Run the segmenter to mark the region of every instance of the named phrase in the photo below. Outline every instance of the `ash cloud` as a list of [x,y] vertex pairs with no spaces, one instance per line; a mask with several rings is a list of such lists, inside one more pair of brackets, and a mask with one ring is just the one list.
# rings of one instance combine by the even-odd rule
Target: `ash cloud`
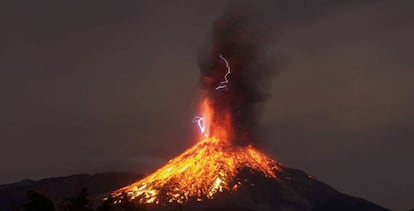
[[[255,144],[255,135],[258,112],[262,103],[268,98],[268,79],[275,73],[274,66],[271,69],[267,58],[267,50],[266,45],[269,41],[270,33],[265,29],[263,18],[256,9],[252,9],[247,5],[232,5],[225,10],[223,15],[214,22],[211,40],[200,49],[198,58],[201,72],[201,88],[212,101],[213,106],[216,112],[213,122],[218,121],[223,118],[224,114],[229,111],[231,115],[234,132],[233,142],[239,145]],[[226,88],[216,90],[217,86],[222,82],[227,71],[225,62],[220,57],[221,54],[228,62],[231,69],[231,73],[228,77],[228,83]]]

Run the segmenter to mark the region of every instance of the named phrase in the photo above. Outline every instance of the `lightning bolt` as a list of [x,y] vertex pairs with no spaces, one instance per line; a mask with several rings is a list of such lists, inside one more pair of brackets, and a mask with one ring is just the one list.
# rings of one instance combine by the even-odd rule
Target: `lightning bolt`
[[207,134],[205,132],[206,126],[204,117],[196,116],[195,116],[193,120],[193,122],[195,122],[199,128],[202,135],[203,134],[206,138],[207,136]]
[[[216,90],[224,89],[228,90],[227,83],[228,85],[229,81],[227,77],[231,74],[231,70],[229,62],[220,54],[219,57],[222,61],[223,60],[226,66],[227,70],[225,75],[224,76],[224,80],[220,82],[218,86],[217,85]],[[193,122],[196,123],[200,130],[201,134],[202,134],[206,137],[208,137],[208,135],[206,132],[205,134],[206,126],[205,118],[201,116],[196,116],[193,118]]]
[[220,53],[219,58],[223,60],[226,66],[227,70],[226,74],[224,76],[224,81],[221,81],[217,87],[216,86],[216,90],[223,89],[225,88],[227,91],[227,85],[229,82],[227,77],[231,74],[231,70],[229,62],[222,56],[222,53],[221,55]]

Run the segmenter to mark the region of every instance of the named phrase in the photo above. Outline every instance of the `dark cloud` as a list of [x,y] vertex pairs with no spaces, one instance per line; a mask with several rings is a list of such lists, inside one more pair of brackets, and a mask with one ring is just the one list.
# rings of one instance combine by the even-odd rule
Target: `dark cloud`
[[[92,1],[73,1],[66,3],[43,0],[34,2],[24,1],[2,1],[0,7],[0,46],[0,117],[0,163],[2,167],[0,184],[27,178],[38,178],[84,172],[135,169],[151,170],[195,142],[196,128],[191,122],[200,94],[198,80],[197,49],[211,34],[211,28],[228,4],[221,1]],[[258,26],[270,31],[271,37],[266,45],[266,58],[274,61],[278,76],[271,79],[271,87],[259,127],[261,147],[275,158],[290,166],[305,170],[341,191],[368,199],[395,210],[407,210],[413,207],[409,197],[414,191],[412,162],[414,116],[412,110],[414,99],[412,50],[414,33],[411,1],[311,1],[266,1],[255,6],[261,19]]]
[[259,104],[263,103],[268,96],[267,91],[267,85],[270,78],[276,70],[276,66],[270,67],[266,57],[266,47],[271,34],[267,34],[263,26],[263,21],[258,10],[254,10],[249,4],[236,4],[226,8],[223,15],[218,18],[214,23],[211,43],[205,45],[200,52],[199,57],[199,61],[201,73],[201,88],[210,100],[215,112],[212,118],[212,124],[222,125],[222,121],[226,119],[226,115],[230,115],[230,121],[235,133],[230,135],[233,142],[240,145],[255,144],[256,140],[253,134],[256,129],[256,125],[257,113]]

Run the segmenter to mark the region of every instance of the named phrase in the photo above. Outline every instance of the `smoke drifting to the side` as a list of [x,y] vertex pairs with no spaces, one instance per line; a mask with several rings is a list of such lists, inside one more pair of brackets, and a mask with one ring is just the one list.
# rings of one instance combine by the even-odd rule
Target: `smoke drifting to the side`
[[[213,107],[216,113],[212,122],[221,120],[225,112],[230,112],[234,129],[233,140],[235,144],[241,145],[254,144],[255,140],[254,135],[256,127],[257,117],[257,112],[261,103],[267,99],[266,84],[273,71],[268,67],[266,59],[266,44],[269,38],[263,27],[263,22],[260,22],[260,15],[254,10],[239,6],[227,8],[222,16],[217,19],[214,24],[212,38],[210,43],[202,48],[199,55],[199,63],[202,75],[201,82],[201,87],[212,101]],[[231,74],[227,75],[228,82],[225,88],[221,89],[216,89],[224,79],[227,72],[226,64],[223,58],[227,60],[231,69]]]

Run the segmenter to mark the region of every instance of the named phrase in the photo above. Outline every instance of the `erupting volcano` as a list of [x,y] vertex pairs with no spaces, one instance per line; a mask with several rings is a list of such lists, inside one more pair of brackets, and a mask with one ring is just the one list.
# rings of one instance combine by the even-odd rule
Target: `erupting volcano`
[[[290,169],[281,165],[264,154],[254,147],[257,141],[256,135],[257,115],[258,108],[266,98],[266,81],[272,75],[274,68],[269,68],[265,46],[266,36],[258,30],[256,21],[251,17],[252,13],[236,8],[231,8],[215,22],[211,43],[200,51],[199,62],[201,73],[200,85],[202,91],[199,116],[195,117],[193,121],[200,129],[199,141],[192,147],[170,161],[164,166],[139,181],[115,191],[111,194],[116,204],[126,200],[153,206],[161,206],[193,204],[214,203],[226,204],[226,211],[230,204],[234,207],[248,207],[256,209],[264,204],[270,208],[264,210],[323,210],[333,208],[324,202],[347,205],[351,210],[356,207],[362,207],[366,210],[377,210],[376,206],[364,201],[349,198],[301,171]],[[187,206],[188,210],[200,210],[193,207]],[[233,205],[243,201],[243,205]],[[203,208],[215,207],[208,205]]]
[[232,127],[230,122],[231,118],[228,117],[223,120],[223,125],[210,125],[209,123],[214,113],[210,106],[210,102],[206,99],[203,104],[205,113],[202,119],[198,119],[198,123],[202,132],[202,140],[198,143],[177,157],[169,161],[166,165],[147,177],[131,185],[118,190],[113,193],[115,197],[127,192],[131,200],[136,198],[140,203],[156,203],[175,202],[182,203],[192,198],[198,200],[203,200],[207,198],[213,198],[215,193],[225,191],[235,191],[243,182],[237,176],[241,169],[247,168],[259,172],[264,176],[276,179],[275,171],[279,170],[279,165],[275,162],[251,146],[237,146],[232,143],[229,138]]
[[166,165],[145,178],[131,185],[113,192],[114,198],[127,192],[129,199],[135,199],[141,203],[165,203],[170,202],[183,203],[190,199],[199,201],[213,198],[217,192],[236,191],[240,185],[244,185],[242,179],[237,176],[243,169],[248,169],[269,178],[277,179],[276,172],[280,170],[280,165],[259,151],[250,144],[254,142],[252,135],[254,131],[254,113],[256,105],[264,99],[258,85],[263,84],[264,72],[269,70],[261,63],[260,46],[257,42],[257,33],[248,31],[246,27],[250,28],[248,19],[237,9],[216,21],[214,30],[213,45],[200,54],[201,84],[202,91],[201,116],[196,117],[194,121],[201,131],[200,141],[194,146],[175,158],[169,161]]

